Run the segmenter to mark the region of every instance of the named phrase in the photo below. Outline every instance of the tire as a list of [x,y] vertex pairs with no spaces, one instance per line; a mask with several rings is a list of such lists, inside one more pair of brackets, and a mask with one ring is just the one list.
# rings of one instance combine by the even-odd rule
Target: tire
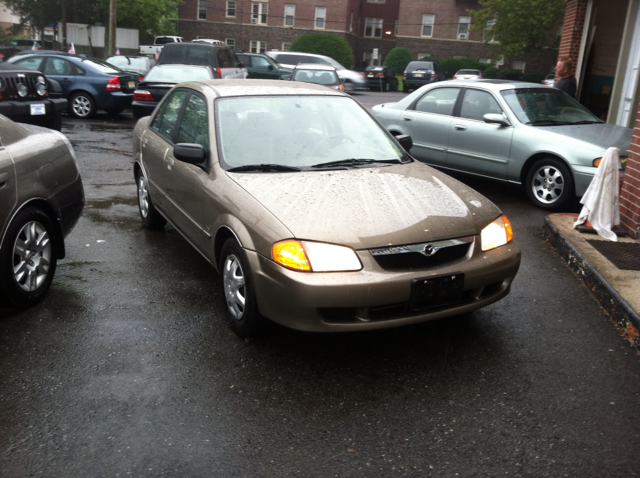
[[136,175],[137,193],[139,210],[142,222],[144,226],[150,229],[159,230],[164,228],[167,222],[165,218],[157,211],[152,202],[149,191],[147,178],[139,171]]
[[96,111],[95,101],[89,93],[83,92],[79,92],[72,95],[69,104],[69,113],[77,118],[85,119],[93,117],[95,115]]
[[389,92],[391,90],[389,82],[385,82],[381,88],[381,91],[385,92]]
[[553,211],[561,210],[574,198],[574,182],[570,169],[561,161],[554,158],[545,158],[536,161],[527,173],[525,186],[527,195],[531,202],[541,209]]
[[233,332],[242,338],[262,335],[267,331],[267,321],[259,314],[254,292],[254,287],[249,267],[243,250],[236,240],[231,238],[224,243],[220,259],[219,268],[221,280],[221,286],[225,302],[225,309],[227,320]]
[[53,279],[57,264],[57,256],[60,249],[57,242],[59,237],[56,233],[51,219],[45,212],[37,208],[28,208],[19,212],[7,229],[3,249],[0,253],[0,295],[6,301],[16,307],[22,308],[35,304],[43,298],[48,290]]

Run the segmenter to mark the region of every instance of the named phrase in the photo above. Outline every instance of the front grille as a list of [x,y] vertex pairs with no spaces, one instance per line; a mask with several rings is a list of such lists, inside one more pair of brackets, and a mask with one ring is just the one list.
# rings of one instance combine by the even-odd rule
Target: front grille
[[369,251],[382,269],[393,271],[406,270],[427,269],[439,266],[459,260],[466,256],[473,242],[473,236],[429,243],[416,244],[375,249]]
[[[29,75],[21,73],[19,76],[17,74],[9,75],[2,75],[1,77],[6,86],[2,92],[2,97],[6,98],[22,100],[32,100],[35,98],[41,98],[36,93],[37,77],[40,75]],[[19,84],[24,84],[27,88],[27,96],[22,97],[17,94],[17,89]]]

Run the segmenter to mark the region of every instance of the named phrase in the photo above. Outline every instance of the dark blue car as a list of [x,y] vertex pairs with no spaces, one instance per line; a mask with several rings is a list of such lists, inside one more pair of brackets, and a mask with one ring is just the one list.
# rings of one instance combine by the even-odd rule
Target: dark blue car
[[69,114],[79,118],[90,118],[99,110],[103,110],[111,114],[118,114],[131,106],[134,91],[138,82],[138,77],[96,58],[84,58],[77,55],[63,53],[41,55],[35,50],[33,54],[11,58],[9,62],[28,68],[41,71],[49,78],[57,81],[61,85],[63,97],[67,98],[69,106]]

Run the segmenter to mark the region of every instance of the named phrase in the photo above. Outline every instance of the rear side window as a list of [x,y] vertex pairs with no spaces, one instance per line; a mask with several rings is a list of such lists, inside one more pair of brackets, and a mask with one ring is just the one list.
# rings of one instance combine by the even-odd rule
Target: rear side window
[[453,111],[460,89],[458,88],[438,88],[429,91],[417,101],[414,110],[426,113],[432,113],[446,115],[452,115]]

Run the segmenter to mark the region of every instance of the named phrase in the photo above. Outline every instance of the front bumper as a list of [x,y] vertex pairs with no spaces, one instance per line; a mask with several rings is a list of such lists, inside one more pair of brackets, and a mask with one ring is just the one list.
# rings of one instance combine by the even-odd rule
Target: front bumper
[[[48,98],[43,98],[42,100],[28,101],[4,101],[0,102],[0,113],[10,118],[31,118],[35,119],[42,118],[48,118],[58,113],[66,112],[68,107],[68,102],[66,98],[58,98],[54,99]],[[32,107],[37,105],[44,105],[45,114],[36,115],[32,114]]]
[[[490,304],[507,295],[520,263],[520,248],[513,243],[483,254],[479,251],[480,245],[475,241],[471,256],[433,269],[416,271],[384,271],[367,251],[357,251],[364,269],[358,272],[328,273],[306,273],[291,271],[280,266],[253,251],[246,251],[253,274],[259,311],[266,317],[289,328],[306,331],[327,332],[370,330],[406,325],[455,315],[475,310]],[[410,308],[412,280],[460,272],[465,273],[463,298],[461,302],[434,308],[415,311]]]

